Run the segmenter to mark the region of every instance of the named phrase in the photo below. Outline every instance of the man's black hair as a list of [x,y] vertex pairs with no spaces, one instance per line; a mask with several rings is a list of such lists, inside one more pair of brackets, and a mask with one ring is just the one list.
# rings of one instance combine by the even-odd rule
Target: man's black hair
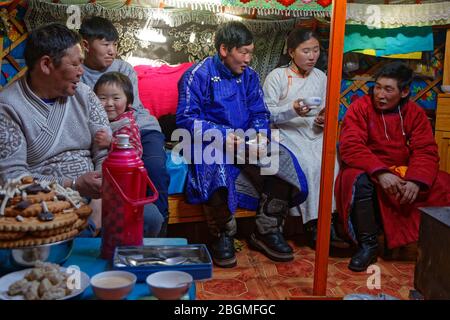
[[75,45],[80,43],[81,39],[79,35],[74,31],[71,30],[64,25],[59,23],[51,23],[32,30],[28,37],[24,52],[24,56],[26,64],[29,70],[32,70],[35,65],[40,58],[46,55],[52,59],[53,64],[57,67],[61,64],[61,60],[66,54],[66,50],[73,47]]
[[253,42],[253,35],[249,30],[243,23],[234,21],[223,24],[219,27],[215,34],[215,47],[218,53],[222,44],[230,51],[234,48],[239,48],[243,46],[251,45]]
[[107,19],[100,17],[94,16],[83,19],[79,32],[83,39],[90,41],[98,39],[101,40],[105,39],[107,41],[116,41],[120,38],[117,30],[111,21]]
[[388,78],[397,80],[397,84],[400,91],[404,90],[409,88],[412,82],[413,78],[413,71],[405,64],[399,61],[395,61],[387,64],[380,69],[375,75],[375,82],[380,78]]
[[129,77],[119,72],[107,72],[102,75],[97,81],[93,89],[93,91],[97,94],[99,88],[106,84],[112,85],[112,84],[117,86],[123,90],[127,99],[127,104],[132,104],[134,100],[133,87]]

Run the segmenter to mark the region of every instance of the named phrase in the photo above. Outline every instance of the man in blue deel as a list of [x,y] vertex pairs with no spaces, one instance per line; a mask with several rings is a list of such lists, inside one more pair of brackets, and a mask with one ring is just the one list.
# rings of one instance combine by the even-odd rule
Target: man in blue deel
[[[192,149],[200,148],[202,157],[185,156],[190,161],[186,193],[189,203],[202,203],[209,230],[212,237],[209,247],[214,263],[221,267],[232,267],[236,265],[233,236],[236,232],[236,222],[233,214],[238,207],[256,211],[256,229],[249,239],[251,245],[275,261],[291,261],[294,257],[292,248],[285,240],[282,233],[282,226],[289,208],[303,202],[307,195],[306,179],[298,163],[286,148],[272,141],[269,121],[270,114],[263,100],[263,95],[257,73],[249,67],[254,52],[253,35],[244,24],[237,22],[229,22],[219,27],[215,35],[215,47],[218,53],[194,65],[185,73],[179,83],[179,100],[176,118],[178,127],[188,130],[193,142]],[[261,169],[264,165],[262,159],[264,149],[271,159],[276,157],[278,170],[270,174]],[[236,156],[235,150],[245,150],[246,157]],[[256,149],[257,162],[249,160],[254,153],[253,145]],[[210,154],[218,161],[210,162]],[[215,132],[214,139],[211,139],[211,132]],[[246,133],[243,135],[239,134],[239,130]]]

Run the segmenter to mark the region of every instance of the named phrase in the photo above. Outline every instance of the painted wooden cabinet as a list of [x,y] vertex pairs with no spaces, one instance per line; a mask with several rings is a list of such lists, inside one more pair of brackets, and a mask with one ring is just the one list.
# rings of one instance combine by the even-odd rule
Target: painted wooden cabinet
[[439,150],[440,162],[440,169],[450,173],[450,94],[449,93],[445,94],[439,94],[438,97],[436,117],[435,136],[436,141],[438,145]]
[[[450,93],[438,94],[435,131],[435,138],[438,145],[440,158],[440,169],[450,173]],[[446,35],[445,52],[444,63],[443,78],[442,85],[450,85],[450,29],[447,29]]]

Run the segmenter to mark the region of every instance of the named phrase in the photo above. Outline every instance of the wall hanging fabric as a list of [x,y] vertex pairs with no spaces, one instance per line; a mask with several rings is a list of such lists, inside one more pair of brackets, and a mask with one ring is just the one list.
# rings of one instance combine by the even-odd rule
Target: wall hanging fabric
[[332,5],[332,0],[221,0],[222,5],[232,7],[244,8],[250,11],[255,9],[258,14],[276,14],[287,13],[293,16],[330,16]]
[[443,25],[450,24],[450,2],[445,1],[441,2],[414,4],[395,4],[390,5],[376,4],[369,4],[349,3],[347,10],[347,24],[355,24],[364,25],[376,28],[396,28],[404,26],[422,26]]
[[[79,5],[81,18],[88,16],[100,16],[110,19],[119,31],[119,55],[123,58],[130,56],[164,60],[171,64],[198,61],[215,52],[213,36],[218,24],[228,21],[239,19],[251,30],[255,37],[255,54],[251,65],[258,73],[262,82],[270,71],[274,69],[279,60],[287,34],[300,19],[296,18],[281,20],[269,20],[247,19],[227,14],[206,11],[182,9],[162,10],[151,8],[124,6],[118,9],[109,9],[97,4]],[[28,29],[31,30],[43,24],[54,21],[66,23],[69,16],[68,9],[69,5],[48,3],[35,0],[30,0],[28,9],[25,19]],[[140,33],[144,28],[150,28],[166,39],[162,44],[143,39],[139,37]]]

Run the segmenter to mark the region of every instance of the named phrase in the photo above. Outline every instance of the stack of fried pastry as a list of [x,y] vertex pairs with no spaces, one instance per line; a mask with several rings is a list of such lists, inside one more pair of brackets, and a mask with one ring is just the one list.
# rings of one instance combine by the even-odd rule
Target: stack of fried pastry
[[74,283],[70,283],[69,274],[61,269],[59,265],[51,263],[44,263],[40,261],[37,261],[34,268],[27,272],[23,278],[15,282],[9,286],[7,293],[9,297],[22,295],[25,300],[53,300],[62,299],[71,294]]
[[75,237],[87,226],[87,220],[92,210],[83,200],[79,193],[69,188],[65,188],[55,182],[49,183],[45,181],[38,182],[31,177],[24,177],[16,180],[9,180],[4,186],[0,186],[0,248],[16,248],[33,246],[57,242]]

